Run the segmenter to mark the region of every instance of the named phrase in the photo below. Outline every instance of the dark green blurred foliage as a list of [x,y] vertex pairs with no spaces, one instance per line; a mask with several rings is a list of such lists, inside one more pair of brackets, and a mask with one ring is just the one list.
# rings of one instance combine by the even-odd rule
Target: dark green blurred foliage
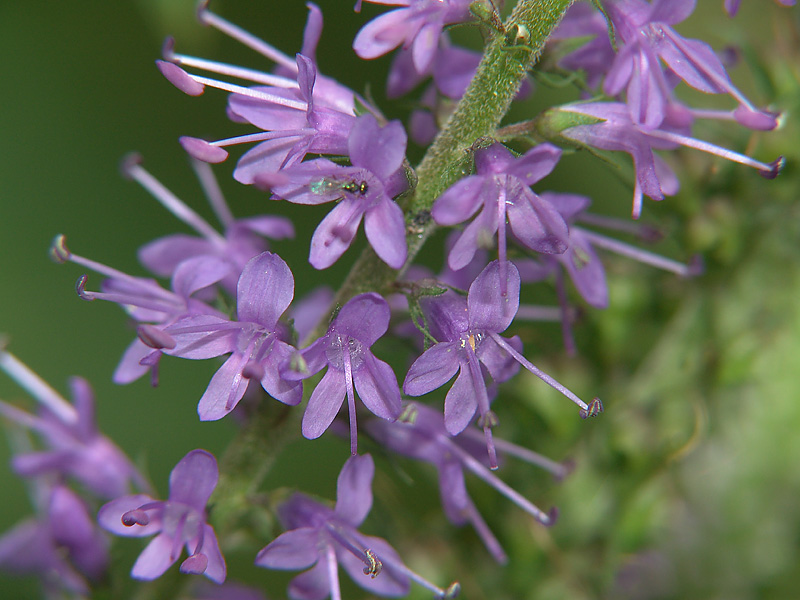
[[[738,44],[742,62],[731,75],[757,102],[771,102],[787,115],[781,131],[755,135],[726,125],[698,128],[697,135],[768,160],[784,153],[788,167],[776,181],[766,182],[748,169],[686,151],[669,158],[681,176],[682,192],[660,204],[647,201],[643,220],[663,228],[667,237],[654,249],[682,260],[700,252],[708,265],[705,276],[687,282],[617,258],[608,259],[612,306],[604,312],[588,310],[576,328],[579,357],[565,356],[557,325],[515,325],[531,360],[584,397],[601,395],[607,408],[602,417],[581,423],[570,405],[536,379],[522,375],[502,388],[497,434],[555,458],[576,460],[577,470],[561,484],[512,459],[498,473],[515,488],[542,507],[558,506],[562,517],[553,529],[544,529],[482,483],[469,481],[471,495],[511,557],[506,568],[495,565],[470,528],[454,529],[442,517],[433,469],[388,456],[364,442],[377,458],[376,502],[364,531],[388,537],[411,567],[442,584],[459,578],[468,600],[631,598],[794,598],[800,581],[800,440],[800,222],[796,115],[800,108],[798,10],[745,0],[739,17],[729,20],[718,2],[706,2],[680,30],[719,47]],[[201,446],[219,455],[236,429],[231,422],[198,423],[194,407],[216,366],[209,362],[164,360],[160,387],[152,389],[145,380],[120,388],[109,382],[112,371],[133,334],[118,306],[80,301],[72,288],[80,270],[48,261],[47,248],[55,233],[65,233],[71,250],[141,276],[135,250],[150,239],[184,228],[136,185],[119,177],[116,162],[131,149],[142,153],[145,167],[206,217],[212,218],[176,138],[181,135],[224,137],[242,131],[224,118],[224,94],[209,89],[200,99],[187,98],[163,80],[154,66],[164,34],[175,33],[179,51],[264,69],[260,57],[194,22],[194,0],[83,0],[77,3],[37,1],[0,3],[0,132],[0,275],[0,331],[7,333],[11,350],[62,393],[71,374],[87,376],[97,391],[100,427],[148,471],[157,489],[165,494],[169,469],[190,449]],[[350,1],[320,0],[326,22],[318,59],[325,73],[382,102],[388,59],[359,62],[348,48],[359,25],[381,10],[369,5],[354,17]],[[294,269],[299,296],[323,279],[335,285],[357,252],[347,252],[343,264],[319,277],[305,262],[311,232],[324,212],[294,211],[232,181],[233,159],[216,170],[236,215],[267,211],[297,214],[298,242],[273,245]],[[336,473],[347,455],[346,443],[335,439],[290,444],[268,482],[334,498]],[[302,2],[219,0],[211,8],[289,53],[298,51],[306,12]],[[591,194],[597,211],[626,216],[631,188],[591,157],[578,155],[565,158],[547,188]],[[0,447],[4,493],[0,533],[31,512],[24,485],[10,473],[6,444]],[[289,575],[251,568],[252,555],[228,555],[231,576],[243,575],[274,598],[282,597]],[[565,94],[540,85],[532,100],[514,108],[513,118],[526,118]],[[0,577],[0,598],[37,597],[36,583]],[[122,572],[130,567],[139,547],[135,540],[116,540]],[[2,376],[0,397],[25,405],[25,394]],[[382,104],[388,117],[406,116],[410,103]],[[457,30],[459,39],[479,39],[475,31]],[[346,586],[346,598],[362,598],[363,592]],[[90,274],[89,285],[94,290],[101,279]],[[430,597],[417,587],[410,598]],[[551,290],[533,293],[554,300]]]

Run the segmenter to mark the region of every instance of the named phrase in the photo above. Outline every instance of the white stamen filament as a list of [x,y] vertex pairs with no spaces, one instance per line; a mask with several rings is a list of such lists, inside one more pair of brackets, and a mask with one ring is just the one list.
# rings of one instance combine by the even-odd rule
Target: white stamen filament
[[259,84],[288,89],[298,89],[299,85],[295,80],[280,76],[262,72],[257,70],[206,59],[199,58],[177,53],[171,52],[165,53],[165,59],[183,67],[190,67],[225,76],[244,80]]
[[78,424],[79,417],[75,408],[29,368],[12,354],[4,350],[0,350],[0,366],[17,384],[28,392],[34,398],[53,413],[63,422],[70,425]]
[[226,230],[234,224],[235,219],[226,202],[218,182],[209,164],[193,158],[191,164],[215,214]]
[[682,277],[688,277],[692,275],[692,268],[685,264],[635,247],[611,238],[580,228],[576,228],[595,246],[606,249],[649,265],[668,271],[672,272]]
[[306,112],[308,105],[305,101],[294,100],[271,94],[266,92],[228,83],[205,77],[187,73],[191,79],[200,84],[243,96],[269,103]]
[[648,131],[646,135],[681,145],[724,158],[728,160],[766,172],[770,172],[774,169],[771,165],[758,161],[747,156],[702,140],[700,140],[676,133],[656,129],[652,131]]

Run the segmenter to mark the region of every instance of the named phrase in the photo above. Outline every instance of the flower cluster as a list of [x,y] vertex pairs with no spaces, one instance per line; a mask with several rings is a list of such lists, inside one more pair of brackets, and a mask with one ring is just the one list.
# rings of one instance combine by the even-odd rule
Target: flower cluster
[[[360,587],[380,596],[405,596],[415,581],[440,598],[456,597],[458,583],[442,589],[411,570],[387,541],[359,532],[372,506],[376,464],[369,454],[359,454],[359,442],[436,466],[444,515],[453,525],[471,524],[497,563],[508,556],[466,491],[465,474],[470,473],[501,493],[541,525],[554,525],[558,511],[543,511],[497,476],[502,456],[515,456],[564,478],[569,467],[497,437],[504,408],[513,402],[503,385],[524,368],[576,405],[583,420],[605,411],[599,397],[586,401],[533,364],[524,354],[521,320],[561,319],[567,350],[577,352],[572,333],[576,302],[603,310],[612,302],[601,257],[608,250],[687,278],[701,273],[699,258],[685,264],[609,237],[595,228],[655,238],[654,228],[587,213],[590,197],[540,188],[570,149],[622,151],[633,157],[633,217],[640,218],[644,194],[657,201],[679,192],[678,174],[655,152],[690,147],[753,167],[769,178],[778,174],[782,160],[767,164],[690,136],[696,119],[725,119],[758,132],[776,128],[779,116],[754,104],[734,86],[719,58],[706,43],[681,36],[673,27],[688,17],[696,4],[690,0],[615,0],[573,5],[550,38],[551,46],[574,42],[556,61],[602,97],[549,108],[527,122],[498,127],[511,101],[530,91],[526,71],[547,40],[547,34],[533,46],[531,29],[520,21],[504,25],[492,3],[461,0],[373,0],[397,7],[364,25],[352,44],[357,56],[371,60],[399,48],[388,79],[389,97],[403,96],[433,77],[412,115],[411,139],[426,143],[443,127],[426,158],[416,168],[406,156],[409,136],[400,120],[386,118],[378,106],[321,72],[316,53],[323,26],[321,9],[310,3],[301,51],[292,58],[200,4],[199,20],[255,50],[275,66],[265,72],[182,54],[170,38],[157,68],[178,90],[195,97],[211,87],[227,93],[227,117],[251,133],[213,141],[187,136],[180,138],[222,228],[216,229],[148,172],[137,155],[124,158],[121,170],[193,231],[156,239],[139,249],[139,259],[151,276],[134,276],[72,252],[61,234],[52,242],[51,257],[104,277],[96,292],[82,274],[76,288],[81,299],[118,303],[135,323],[136,334],[112,378],[125,385],[147,374],[157,386],[162,360],[221,358],[196,407],[200,421],[215,421],[236,413],[242,428],[221,465],[207,450],[193,449],[172,470],[167,501],[155,500],[139,471],[94,425],[92,395],[85,380],[73,379],[74,405],[69,404],[5,350],[0,351],[0,366],[42,405],[39,417],[0,401],[0,413],[19,428],[37,433],[42,450],[19,449],[12,462],[18,475],[37,480],[39,516],[0,537],[0,569],[46,574],[50,585],[83,595],[106,572],[108,540],[96,525],[119,536],[154,536],[134,564],[130,576],[148,581],[160,577],[187,551],[179,570],[224,584],[228,570],[221,550],[243,544],[233,518],[215,521],[215,511],[240,515],[251,505],[274,513],[285,529],[254,557],[258,567],[307,571],[289,583],[289,597],[301,600],[340,599],[339,564]],[[266,468],[247,473],[243,462],[271,464],[272,455],[243,461],[248,439],[268,437],[259,414],[298,414],[305,398],[302,418],[275,420],[312,441],[329,431],[349,435],[349,456],[338,476],[335,508],[304,494],[260,493]],[[368,246],[335,296],[323,285],[297,300],[294,289],[311,287],[266,240],[290,240],[306,216],[294,221],[267,213],[269,205],[333,205],[312,234],[307,263],[321,272],[343,259],[356,241],[362,220]],[[229,147],[252,145],[237,161],[233,179],[263,192],[262,214],[236,219],[223,197],[210,165],[228,160]],[[453,46],[444,28],[473,21],[493,40],[482,63],[480,54]],[[438,276],[414,260],[435,227],[453,228]],[[737,105],[727,112],[688,108],[674,92],[681,82],[703,93],[728,95]],[[458,120],[468,110],[474,122],[501,93],[505,103],[490,120],[457,138]],[[503,64],[508,89],[477,89],[473,74]],[[529,289],[552,284],[559,304],[550,308],[523,304]],[[563,275],[570,277],[580,299],[571,300]],[[96,522],[89,516],[102,500]],[[733,15],[739,2],[725,3]],[[246,486],[233,480],[251,476]]]

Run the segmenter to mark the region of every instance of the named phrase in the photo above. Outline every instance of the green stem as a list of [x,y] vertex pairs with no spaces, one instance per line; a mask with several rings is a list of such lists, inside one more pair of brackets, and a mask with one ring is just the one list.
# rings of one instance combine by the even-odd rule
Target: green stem
[[[527,71],[537,62],[547,39],[573,0],[520,0],[503,26],[506,33],[490,30],[491,37],[475,76],[456,109],[429,149],[417,170],[418,183],[412,195],[403,202],[407,228],[408,266],[436,227],[430,216],[430,210],[437,195],[468,173],[472,148],[476,141],[493,136],[518,91]],[[298,435],[300,410],[281,407],[268,399],[259,404],[255,413],[229,446],[220,463],[220,480],[213,498],[213,522],[221,540],[246,520],[248,511],[254,509],[248,499],[258,491],[282,447]],[[340,306],[357,294],[369,291],[387,291],[403,272],[392,269],[380,260],[371,248],[367,248],[355,263],[335,299],[335,305]],[[325,335],[326,322],[320,325],[312,338]]]

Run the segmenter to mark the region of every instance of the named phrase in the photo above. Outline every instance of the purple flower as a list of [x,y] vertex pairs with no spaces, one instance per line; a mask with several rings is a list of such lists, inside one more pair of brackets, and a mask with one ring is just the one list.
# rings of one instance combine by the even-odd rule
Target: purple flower
[[166,354],[191,359],[205,359],[232,353],[212,378],[198,405],[200,420],[217,420],[231,412],[243,396],[251,379],[259,381],[266,392],[283,403],[295,405],[300,402],[302,394],[302,382],[284,380],[279,373],[295,349],[280,338],[282,331],[277,322],[293,300],[294,280],[290,269],[280,257],[267,251],[249,261],[240,276],[237,291],[237,322],[213,315],[199,314],[181,319],[160,331],[167,337],[162,343]]
[[174,340],[162,333],[163,328],[188,315],[212,315],[224,320],[225,315],[192,296],[219,282],[230,274],[230,264],[221,258],[212,256],[197,256],[182,261],[175,269],[172,279],[172,291],[165,290],[154,280],[132,276],[92,260],[73,253],[67,248],[64,235],[57,235],[51,246],[51,256],[57,263],[72,262],[106,276],[99,293],[85,290],[87,275],[80,276],[76,288],[80,297],[89,301],[99,299],[119,304],[136,322],[146,324],[139,327],[139,336],[127,348],[113,376],[114,383],[125,384],[134,381],[150,370],[153,386],[157,385],[159,361],[164,347],[174,347]]
[[[386,448],[403,455],[433,464],[438,470],[440,495],[445,514],[452,524],[461,525],[470,522],[494,558],[500,563],[505,563],[507,558],[499,543],[469,497],[465,483],[464,470],[469,471],[507,497],[538,521],[546,525],[553,525],[556,515],[555,508],[546,514],[507,485],[483,465],[486,454],[474,429],[468,428],[456,437],[451,437],[446,428],[441,413],[419,403],[410,402],[406,404],[400,418],[392,423],[372,419],[366,423],[367,432]],[[567,475],[570,467],[555,462],[531,451],[499,439],[494,441],[501,452],[516,456],[550,471],[559,479]]]
[[[738,11],[741,0],[725,0],[724,5],[726,10],[730,16],[735,16]],[[793,6],[796,4],[796,0],[774,0],[779,4],[783,6]]]
[[501,263],[493,260],[471,284],[466,300],[451,292],[439,296],[423,298],[423,306],[431,333],[439,342],[428,349],[414,362],[408,372],[403,385],[403,391],[410,396],[420,396],[444,385],[458,372],[458,377],[446,395],[444,413],[444,424],[448,433],[456,435],[464,430],[473,419],[476,412],[480,414],[491,468],[497,468],[496,453],[491,431],[497,421],[489,406],[489,399],[481,363],[496,382],[502,382],[513,376],[518,368],[512,361],[516,361],[578,405],[582,417],[593,416],[603,409],[598,398],[589,406],[563,386],[534,366],[521,355],[521,343],[518,336],[508,340],[498,335],[510,325],[518,309],[520,281],[519,274],[513,263]]
[[723,65],[710,46],[701,41],[683,38],[670,26],[685,20],[693,11],[697,0],[655,0],[651,3],[640,0],[609,0],[603,4],[614,27],[619,51],[605,79],[604,90],[607,95],[616,96],[625,88],[631,119],[646,130],[658,128],[666,117],[668,105],[672,102],[672,87],[658,59],[663,60],[673,74],[695,89],[707,93],[725,93],[730,95],[740,104],[734,115],[742,125],[757,129],[772,129],[778,124],[774,116],[758,110],[731,82]]
[[[235,291],[237,281],[245,264],[252,258],[266,250],[268,246],[262,237],[268,237],[277,240],[294,237],[294,230],[291,222],[287,218],[266,215],[240,219],[235,219],[227,205],[211,169],[206,163],[193,159],[192,164],[215,213],[224,227],[224,235],[220,234],[197,213],[179,199],[141,166],[141,157],[132,154],[123,161],[122,168],[124,174],[138,182],[148,191],[168,210],[195,230],[201,237],[179,234],[168,235],[147,244],[139,250],[139,259],[147,268],[158,276],[169,277],[173,275],[178,265],[189,258],[202,257],[207,259],[193,262],[195,268],[202,271],[217,269],[220,259],[229,265],[229,273],[220,281],[228,291]],[[184,272],[184,277],[192,276]]]
[[782,157],[769,164],[758,161],[746,156],[691,137],[690,132],[694,112],[676,104],[671,105],[664,120],[657,128],[645,131],[632,121],[626,106],[620,103],[587,102],[562,106],[558,110],[598,119],[597,123],[581,124],[563,129],[561,135],[582,145],[608,150],[616,150],[628,153],[633,157],[636,174],[632,212],[633,218],[639,218],[642,207],[642,194],[646,195],[655,200],[662,200],[665,196],[677,193],[679,185],[676,175],[663,160],[652,153],[654,149],[673,150],[682,145],[725,158],[758,169],[763,177],[774,178],[783,167],[784,161]]
[[40,403],[40,416],[34,416],[0,400],[0,414],[23,427],[38,433],[47,449],[17,454],[12,460],[13,470],[23,477],[35,477],[53,474],[74,479],[101,498],[111,498],[129,492],[132,483],[142,490],[150,487],[122,451],[96,428],[93,393],[87,381],[75,376],[70,381],[74,404],[69,403],[8,351],[0,349],[0,367]]
[[448,263],[453,270],[459,270],[468,264],[477,250],[498,232],[498,252],[501,262],[506,263],[506,220],[518,241],[534,251],[548,253],[561,253],[566,250],[568,234],[567,225],[557,211],[532,191],[529,186],[543,178],[552,171],[561,156],[561,150],[550,144],[542,144],[517,158],[501,144],[475,151],[476,174],[462,179],[445,191],[435,202],[431,212],[438,224],[448,226],[463,222],[478,213],[474,220],[467,226],[449,254]]
[[186,573],[201,574],[218,583],[222,583],[226,576],[226,565],[220,551],[213,528],[206,523],[206,504],[218,481],[218,471],[216,459],[207,451],[198,449],[190,452],[175,466],[170,475],[170,492],[168,501],[157,501],[146,495],[134,495],[121,497],[104,505],[98,513],[98,521],[103,528],[117,535],[139,537],[157,534],[139,556],[131,571],[131,576],[136,579],[153,580],[162,575],[180,557],[181,549],[185,545],[189,557],[181,563],[180,571]]
[[287,530],[259,552],[255,564],[266,568],[288,570],[312,568],[293,579],[288,588],[289,597],[295,600],[321,600],[329,596],[334,600],[341,600],[338,578],[338,563],[342,565],[356,583],[370,592],[381,596],[398,597],[408,593],[411,578],[436,593],[438,598],[453,598],[457,592],[457,584],[446,590],[439,589],[409,570],[402,562],[395,550],[383,539],[364,535],[357,530],[370,511],[373,499],[371,487],[374,474],[374,464],[371,455],[349,457],[338,477],[336,507],[332,509],[302,494],[295,493],[279,509],[279,517]]
[[0,537],[0,570],[17,574],[34,574],[38,576],[47,590],[53,592],[54,597],[58,591],[66,591],[86,597],[90,592],[83,575],[94,580],[100,579],[106,571],[108,563],[108,543],[103,534],[96,526],[82,500],[67,487],[58,484],[50,489],[40,484],[38,491],[42,505],[39,517],[25,520]]
[[324,269],[334,264],[350,245],[363,216],[366,236],[378,256],[391,267],[397,269],[403,267],[407,254],[404,217],[401,208],[391,199],[408,187],[403,168],[407,139],[402,125],[394,120],[381,129],[373,115],[363,115],[356,121],[348,139],[348,151],[352,167],[340,166],[326,159],[317,159],[285,168],[275,177],[260,178],[259,183],[272,189],[275,195],[294,203],[313,205],[337,201],[337,205],[323,220],[316,229],[312,238],[309,261],[316,269]]
[[[273,172],[299,161],[309,152],[320,154],[345,154],[349,130],[355,120],[355,99],[370,110],[370,104],[350,90],[331,79],[317,74],[315,54],[322,27],[322,14],[317,6],[309,2],[309,18],[306,26],[302,51],[293,59],[233,24],[210,12],[203,3],[198,13],[202,23],[218,29],[277,64],[276,75],[175,53],[170,40],[164,48],[164,60],[158,63],[160,71],[177,87],[189,95],[200,95],[206,85],[230,92],[228,115],[233,121],[249,123],[259,128],[261,132],[210,142],[190,137],[181,138],[181,144],[192,156],[207,162],[222,162],[228,157],[225,147],[245,143],[259,143],[239,160],[234,176],[239,182],[252,184],[258,174]],[[180,66],[200,69],[228,77],[250,81],[257,85],[249,88],[187,73]]]
[[353,48],[358,56],[365,59],[372,59],[382,56],[402,44],[406,48],[411,48],[415,68],[419,72],[424,72],[433,61],[441,34],[445,25],[468,21],[470,17],[469,6],[472,0],[368,0],[374,3],[401,6],[370,21],[358,33],[353,43]]
[[327,371],[312,393],[302,421],[302,434],[309,439],[316,439],[326,431],[338,413],[343,402],[347,397],[350,422],[351,452],[354,456],[357,452],[357,438],[355,390],[366,407],[374,414],[384,419],[393,420],[401,413],[401,398],[395,374],[388,364],[376,358],[369,348],[387,331],[390,318],[390,309],[386,301],[377,293],[366,293],[353,298],[342,307],[331,324],[325,336],[318,339],[301,352],[305,368],[300,372],[288,372],[286,378],[308,378],[327,366]]

